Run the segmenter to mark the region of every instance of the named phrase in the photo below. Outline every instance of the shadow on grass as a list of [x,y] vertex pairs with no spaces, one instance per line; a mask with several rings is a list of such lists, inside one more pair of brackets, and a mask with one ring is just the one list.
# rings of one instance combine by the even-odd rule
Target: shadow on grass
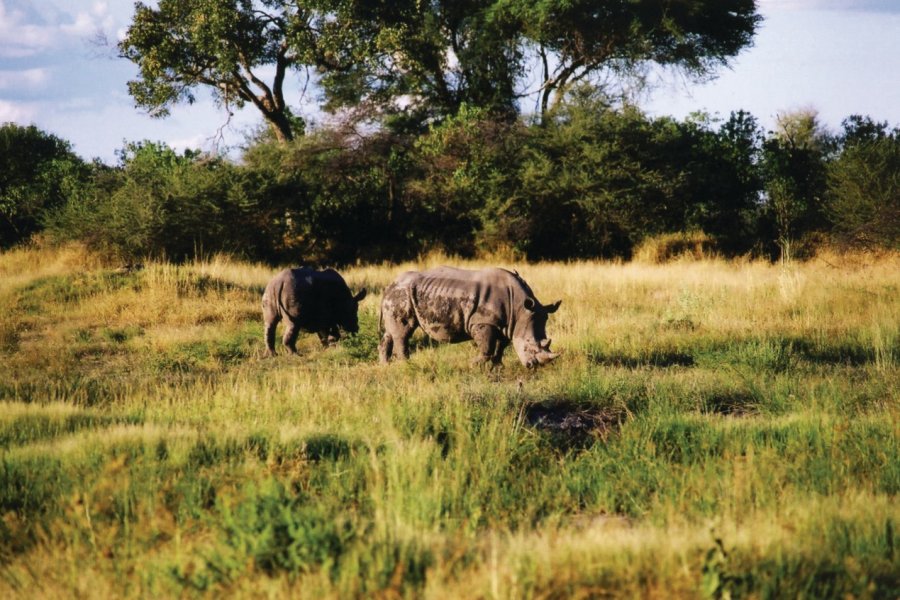
[[607,352],[596,350],[589,350],[587,354],[590,361],[595,364],[606,366],[630,368],[632,369],[644,367],[664,368],[671,367],[693,367],[695,363],[694,357],[689,353],[678,351],[660,350],[653,349],[633,354],[615,351]]

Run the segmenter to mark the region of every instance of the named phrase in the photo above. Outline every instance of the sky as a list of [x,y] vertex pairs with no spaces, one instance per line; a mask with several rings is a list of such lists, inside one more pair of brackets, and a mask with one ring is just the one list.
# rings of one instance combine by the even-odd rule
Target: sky
[[[0,123],[32,124],[69,142],[80,156],[115,164],[117,151],[129,141],[161,141],[179,150],[187,148],[224,151],[238,147],[262,120],[252,106],[236,112],[231,118],[204,96],[193,105],[175,107],[169,117],[157,120],[134,106],[125,84],[137,74],[135,65],[116,56],[115,44],[126,30],[134,10],[132,0],[0,0]],[[725,119],[732,110],[744,109],[754,115],[768,130],[774,127],[777,114],[814,108],[825,126],[836,131],[844,117],[859,113],[900,127],[900,0],[759,0],[759,10],[764,19],[751,47],[744,50],[710,82],[696,85],[674,76],[659,80],[641,104],[650,115],[681,118],[700,110]],[[300,78],[286,82],[287,101],[301,113],[315,117],[315,98],[303,93]]]

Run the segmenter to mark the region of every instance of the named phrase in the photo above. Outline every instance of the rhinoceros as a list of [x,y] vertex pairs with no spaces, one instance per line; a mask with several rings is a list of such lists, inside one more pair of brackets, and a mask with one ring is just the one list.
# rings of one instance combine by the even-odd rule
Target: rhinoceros
[[282,340],[285,347],[292,353],[296,353],[296,340],[300,331],[316,333],[324,347],[340,339],[340,328],[351,333],[358,333],[358,304],[366,295],[366,289],[362,290],[354,296],[341,275],[331,268],[321,271],[306,267],[284,269],[268,283],[262,297],[262,304],[265,334],[266,352],[269,356],[274,354],[275,329],[279,321],[285,319],[285,327]]
[[443,266],[422,272],[413,271],[405,272],[384,290],[381,308],[381,322],[384,333],[379,346],[380,362],[388,362],[392,356],[402,359],[408,358],[410,336],[418,326],[431,338],[437,341],[455,343],[472,339],[478,348],[479,354],[473,362],[478,364],[490,361],[492,368],[500,366],[504,350],[511,342],[521,363],[528,368],[546,364],[559,355],[550,351],[550,341],[544,332],[548,316],[557,310],[561,301],[545,306],[537,300],[529,286],[517,273],[499,268],[467,270]]

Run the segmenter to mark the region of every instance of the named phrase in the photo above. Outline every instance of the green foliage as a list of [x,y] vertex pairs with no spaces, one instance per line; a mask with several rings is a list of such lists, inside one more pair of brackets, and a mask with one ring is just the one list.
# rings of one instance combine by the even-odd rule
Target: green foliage
[[[896,248],[898,135],[883,125],[861,117],[850,118],[841,137],[823,131],[812,113],[785,115],[778,131],[764,137],[755,118],[740,110],[721,123],[701,112],[681,122],[668,117],[651,118],[632,105],[618,105],[590,85],[576,88],[538,124],[499,119],[488,109],[462,103],[454,115],[431,123],[427,130],[382,128],[362,135],[352,127],[323,127],[285,144],[262,135],[248,144],[240,163],[189,151],[179,154],[161,143],[127,143],[116,167],[56,161],[26,188],[53,201],[14,204],[32,232],[44,227],[51,242],[79,241],[109,257],[130,263],[148,257],[186,258],[224,252],[275,263],[349,263],[405,260],[433,250],[464,256],[489,255],[541,259],[665,257],[669,254],[807,257],[826,239],[876,248]],[[17,334],[5,327],[0,333],[0,344],[15,345]],[[40,168],[26,160],[10,167],[21,174]]]
[[86,166],[72,151],[69,143],[34,126],[23,127],[12,123],[5,123],[0,128],[0,251],[27,240],[42,228],[42,220],[46,211],[54,209],[62,204],[85,176]]
[[844,122],[843,150],[837,158],[829,164],[827,176],[828,187],[827,198],[827,212],[838,240],[851,244],[869,247],[900,248],[900,130],[887,131],[887,123],[876,123],[860,117],[852,117]]
[[800,111],[779,116],[779,130],[764,143],[763,164],[765,183],[765,214],[772,241],[777,245],[782,260],[789,261],[795,256],[795,241],[807,234],[822,230],[825,225],[824,211],[825,177],[825,153],[828,142],[827,135],[822,131],[815,111]]
[[[283,96],[283,84],[287,69],[298,66],[299,52],[289,53],[289,44],[299,44],[303,50],[313,29],[307,27],[308,10],[280,2],[264,2],[262,6],[249,0],[162,0],[155,8],[137,1],[132,24],[119,45],[120,53],[139,67],[139,77],[128,84],[129,91],[138,106],[147,108],[154,117],[166,116],[171,106],[180,102],[194,103],[197,87],[205,89],[227,110],[250,103],[258,109],[279,140],[286,141],[302,130],[302,125],[293,118]],[[271,83],[265,84],[258,76],[258,71],[272,65],[276,70]]]
[[111,171],[103,170],[95,174],[92,183],[86,186],[58,211],[47,217],[48,231],[54,240],[81,240],[94,250],[128,261],[146,257],[165,256],[175,260],[221,251],[254,254],[262,253],[267,243],[246,226],[245,218],[252,219],[253,204],[241,196],[237,169],[224,159],[206,157],[188,150],[181,155],[162,144],[144,142],[127,145],[121,154],[121,168]]
[[[525,143],[518,146],[518,176],[489,197],[483,212],[483,234],[488,246],[510,246],[528,258],[629,257],[636,245],[649,236],[698,228],[713,236],[727,253],[747,252],[756,210],[754,164],[758,131],[754,120],[744,113],[736,114],[717,132],[701,121],[677,122],[669,118],[651,119],[631,105],[617,111],[606,98],[584,88],[540,125],[528,129]],[[504,152],[506,161],[517,154]]]
[[525,38],[537,47],[544,62],[542,81],[542,114],[546,113],[552,95],[556,94],[556,103],[562,100],[575,83],[603,74],[635,74],[648,62],[679,69],[688,75],[700,79],[712,73],[714,68],[725,64],[751,41],[761,17],[756,13],[756,3],[751,0],[704,0],[676,3],[662,3],[652,0],[639,0],[626,3],[613,1],[578,1],[551,0],[540,2],[508,2],[521,21]]
[[259,144],[247,150],[243,187],[247,198],[253,198],[255,208],[263,216],[258,222],[272,245],[271,256],[296,263],[371,261],[387,258],[402,258],[412,255],[421,247],[409,220],[409,209],[402,202],[400,187],[406,168],[405,139],[387,134],[377,134],[359,139],[353,132],[334,129],[325,129],[303,137],[288,145]]
[[463,105],[456,116],[447,119],[417,139],[412,160],[414,170],[405,191],[409,204],[418,213],[415,226],[419,235],[432,235],[431,246],[453,254],[472,255],[476,246],[490,251],[510,240],[497,238],[496,230],[502,219],[496,208],[506,202],[506,197],[520,185],[514,166],[519,162],[523,148],[523,128],[493,121],[486,110]]
[[[517,99],[535,92],[526,89],[537,77],[541,111],[545,115],[551,95],[562,101],[573,84],[603,74],[619,76],[638,73],[641,66],[650,62],[680,69],[699,78],[709,74],[749,44],[759,19],[754,2],[747,0],[720,2],[696,1],[663,7],[657,2],[616,2],[601,0],[578,2],[537,2],[470,0],[463,2],[434,2],[425,4],[409,1],[384,4],[352,1],[328,3],[340,31],[354,33],[344,42],[351,50],[341,54],[340,68],[324,65],[323,85],[334,106],[356,105],[366,101],[388,112],[404,111],[422,118],[452,116],[464,105],[485,110],[502,121],[516,114]],[[404,108],[398,108],[397,98],[416,98]]]

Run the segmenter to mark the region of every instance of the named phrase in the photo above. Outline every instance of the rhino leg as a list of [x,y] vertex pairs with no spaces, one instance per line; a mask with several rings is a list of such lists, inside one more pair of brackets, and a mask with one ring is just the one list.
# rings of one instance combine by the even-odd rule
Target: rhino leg
[[501,367],[502,357],[504,352],[506,348],[509,344],[509,342],[505,337],[498,335],[497,342],[493,353],[491,357],[491,362],[494,367]]
[[263,307],[264,321],[264,337],[266,348],[266,356],[274,356],[275,352],[275,337],[276,327],[281,318],[277,311],[272,311],[267,304],[264,303]]
[[379,359],[381,363],[387,363],[393,355],[393,338],[389,333],[385,333],[382,338],[379,344]]
[[379,347],[379,358],[382,363],[388,362],[392,357],[402,360],[409,358],[409,341],[412,334],[419,325],[408,292],[391,284],[385,291],[382,303],[382,316],[384,331]]
[[337,343],[340,337],[336,327],[325,330],[317,332],[317,335],[323,347],[328,347]]
[[405,360],[409,358],[409,341],[415,328],[415,326],[401,333],[399,337],[395,338],[394,351],[394,357],[400,360]]
[[409,341],[416,326],[410,328],[401,326],[391,331],[386,331],[379,345],[379,358],[381,363],[387,363],[392,358],[400,360],[405,360],[409,358]]
[[299,329],[295,323],[289,319],[285,319],[285,328],[282,339],[284,346],[293,354],[297,354],[296,341],[299,333]]
[[479,355],[473,360],[473,364],[481,364],[490,361],[492,368],[500,366],[503,352],[507,343],[496,328],[486,324],[483,324],[474,326],[471,332],[472,337],[479,351]]

